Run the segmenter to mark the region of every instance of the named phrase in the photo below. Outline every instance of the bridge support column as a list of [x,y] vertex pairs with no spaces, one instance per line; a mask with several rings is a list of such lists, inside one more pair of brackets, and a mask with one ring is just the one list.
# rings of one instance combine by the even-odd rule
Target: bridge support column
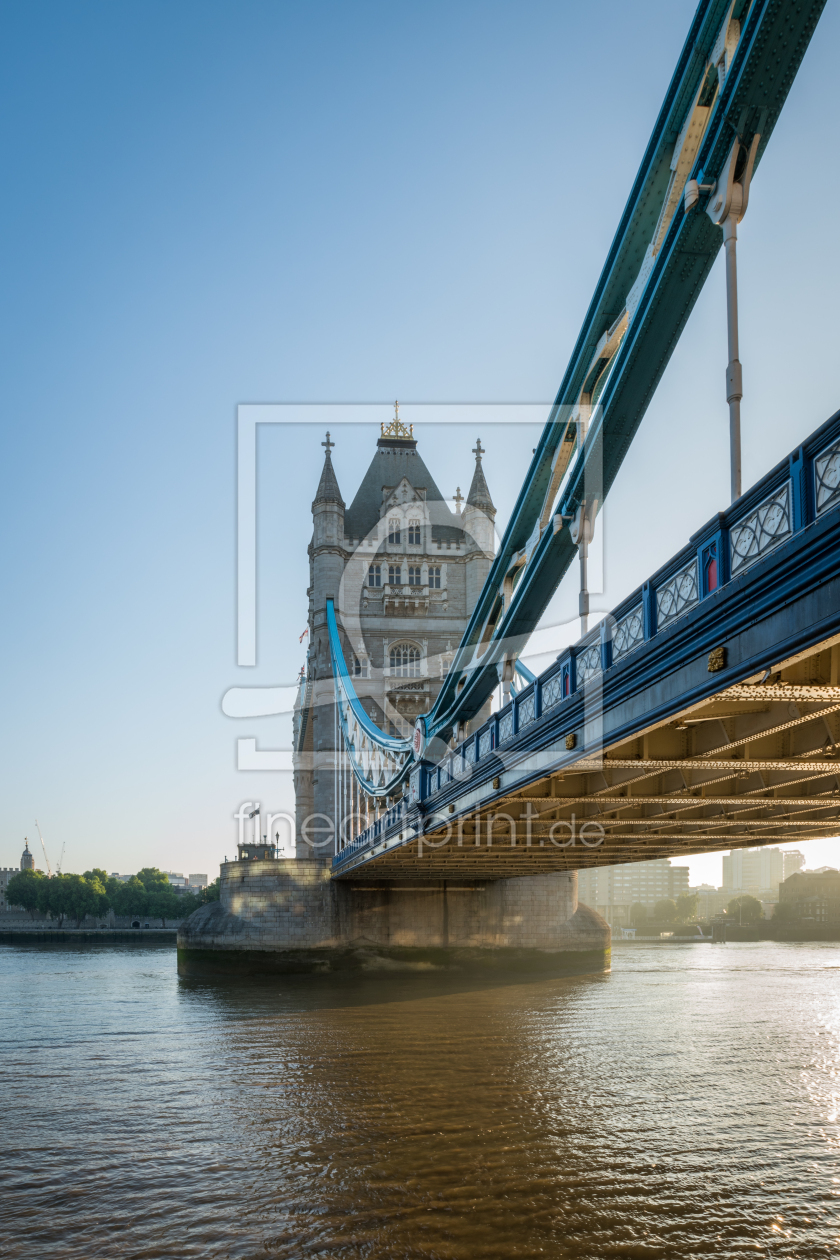
[[220,901],[200,908],[181,927],[178,938],[179,968],[184,974],[197,970],[308,972],[348,970],[426,970],[458,968],[513,972],[558,974],[602,971],[609,966],[610,934],[608,925],[598,914],[577,902],[577,872],[497,880],[355,882],[331,880],[327,861],[293,859],[231,862],[222,867]]

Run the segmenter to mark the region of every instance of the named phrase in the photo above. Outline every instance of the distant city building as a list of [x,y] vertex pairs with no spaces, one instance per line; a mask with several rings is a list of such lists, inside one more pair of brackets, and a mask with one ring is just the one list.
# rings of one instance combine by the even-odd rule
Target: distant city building
[[187,883],[186,876],[182,873],[169,872],[163,872],[167,877],[169,884],[181,888],[186,887]]
[[25,838],[25,848],[20,860],[20,870],[35,869],[35,861],[34,857],[28,848],[28,840]]
[[633,905],[638,903],[644,906],[649,914],[653,911],[657,902],[666,899],[676,900],[681,895],[689,892],[689,867],[672,866],[670,860],[662,858],[650,861],[587,869],[578,872],[578,890],[579,900],[602,915],[612,927],[626,926],[630,924],[630,912]]
[[778,896],[778,890],[783,878],[783,856],[780,849],[773,847],[733,850],[722,858],[722,888],[732,897],[744,894],[750,894],[760,899],[775,900]]
[[805,868],[806,860],[804,856],[801,852],[794,850],[782,851],[783,865],[783,879],[786,880],[791,875]]
[[6,901],[5,893],[10,879],[19,873],[18,868],[4,868],[0,869],[0,913],[8,911],[12,909]]
[[697,908],[696,913],[698,920],[708,921],[725,909],[728,902],[731,898],[730,894],[709,884],[703,884],[689,889],[689,893],[697,895]]
[[785,918],[834,926],[840,925],[840,871],[829,867],[824,867],[816,871],[800,871],[793,874],[780,885],[778,910]]
[[190,873],[188,877],[188,883],[190,888],[195,888],[199,889],[207,887],[209,882],[207,874],[196,874]]

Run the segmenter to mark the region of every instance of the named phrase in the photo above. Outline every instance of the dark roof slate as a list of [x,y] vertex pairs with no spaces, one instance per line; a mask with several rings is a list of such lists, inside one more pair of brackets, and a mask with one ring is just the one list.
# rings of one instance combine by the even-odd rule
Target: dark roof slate
[[388,445],[380,439],[374,456],[351,504],[345,514],[345,535],[350,538],[359,539],[366,537],[377,528],[385,488],[394,489],[404,476],[414,489],[424,491],[432,527],[432,538],[436,541],[459,541],[464,535],[458,524],[458,517],[449,510],[435,481],[413,443]]
[[489,514],[495,514],[495,507],[492,500],[483,470],[480,454],[476,460],[476,465],[472,481],[466,502],[470,505],[478,507]]
[[325,502],[331,502],[338,503],[343,509],[345,505],[341,495],[332,463],[329,449],[327,449],[323,468],[315,498],[314,503]]

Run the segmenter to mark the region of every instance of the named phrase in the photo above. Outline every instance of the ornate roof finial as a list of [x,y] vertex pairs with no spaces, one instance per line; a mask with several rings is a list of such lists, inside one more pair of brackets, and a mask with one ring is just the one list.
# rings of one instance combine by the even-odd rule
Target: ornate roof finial
[[483,453],[486,453],[482,447],[480,439],[478,437],[476,447],[472,451],[476,458],[477,463],[481,463],[481,457]]
[[328,430],[326,433],[326,440],[320,444],[326,448],[327,456],[329,456],[330,450],[335,447],[335,443],[330,440],[330,433]]
[[461,508],[461,504],[463,501],[463,497],[460,491],[459,485],[456,489],[456,493],[454,499],[456,506],[456,513],[460,515]]
[[394,406],[395,411],[393,420],[389,424],[381,423],[381,436],[407,440],[413,439],[413,424],[406,426],[399,418],[399,402],[395,399]]

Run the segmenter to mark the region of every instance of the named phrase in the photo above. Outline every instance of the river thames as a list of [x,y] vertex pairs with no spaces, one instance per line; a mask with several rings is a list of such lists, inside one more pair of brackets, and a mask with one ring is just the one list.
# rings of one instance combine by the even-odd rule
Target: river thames
[[0,946],[3,1058],[0,1256],[13,1258],[356,1257],[840,1257],[840,948],[830,944],[637,945],[617,945],[610,975],[477,983],[454,973],[212,981],[178,979],[174,946]]

